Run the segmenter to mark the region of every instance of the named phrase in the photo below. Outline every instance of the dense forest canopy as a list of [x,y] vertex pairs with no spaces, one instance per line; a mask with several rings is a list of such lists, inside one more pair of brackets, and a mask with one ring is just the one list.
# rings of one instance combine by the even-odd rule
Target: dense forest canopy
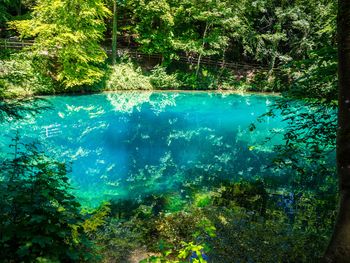
[[[267,90],[283,90],[288,89],[280,82],[292,84],[296,81],[299,86],[308,86],[303,90],[313,96],[334,95],[336,62],[336,3],[332,1],[277,1],[269,0],[247,1],[182,0],[178,1],[164,0],[160,1],[126,0],[116,2],[118,47],[137,49],[145,54],[160,55],[162,65],[166,67],[167,74],[177,70],[176,62],[184,56],[190,64],[186,74],[179,73],[177,77],[183,87],[194,89],[205,89],[220,85],[225,86],[222,82],[230,82],[232,86],[235,80],[228,80],[223,72],[216,74],[201,67],[203,58],[226,62],[244,62],[265,67],[267,71]],[[103,75],[105,52],[98,47],[103,46],[107,50],[111,50],[113,1],[38,1],[4,1],[1,5],[1,37],[18,36],[22,39],[35,39],[31,55],[47,65],[48,69],[44,74],[68,89],[78,90],[87,85],[96,85],[106,77]]]

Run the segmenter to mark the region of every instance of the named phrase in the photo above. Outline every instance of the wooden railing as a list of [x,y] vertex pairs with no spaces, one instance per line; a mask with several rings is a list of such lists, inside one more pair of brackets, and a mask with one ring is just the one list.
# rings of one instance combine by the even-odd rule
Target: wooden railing
[[10,39],[0,39],[0,48],[9,49],[21,49],[25,47],[27,47],[33,45],[34,41],[30,40],[26,40]]
[[[215,67],[224,68],[235,70],[258,70],[269,71],[270,69],[261,65],[257,64],[249,63],[239,63],[230,61],[216,60],[209,57],[202,57],[201,61],[201,65],[211,66]],[[146,54],[141,52],[134,48],[119,46],[118,51],[119,55],[127,55],[133,58],[138,59],[145,59],[162,60],[162,54]],[[9,49],[21,49],[33,45],[34,41],[32,40],[5,39],[0,39],[0,48]],[[198,62],[198,57],[190,57],[183,55],[178,55],[178,61],[183,63],[196,65]],[[111,54],[112,50],[104,46],[104,50],[109,54]]]
[[[201,61],[201,65],[211,66],[214,67],[225,68],[235,70],[256,70],[269,71],[270,69],[261,65],[252,63],[239,63],[230,61],[216,60],[209,57],[202,57]],[[124,54],[136,59],[152,59],[161,61],[163,57],[161,54],[146,54],[141,52],[136,49],[124,48],[123,47],[118,50],[119,56]],[[178,61],[183,63],[196,65],[198,62],[198,57],[189,57],[182,55],[178,55]],[[111,54],[112,51],[109,49],[105,49],[108,54]],[[276,70],[278,69],[273,69]]]

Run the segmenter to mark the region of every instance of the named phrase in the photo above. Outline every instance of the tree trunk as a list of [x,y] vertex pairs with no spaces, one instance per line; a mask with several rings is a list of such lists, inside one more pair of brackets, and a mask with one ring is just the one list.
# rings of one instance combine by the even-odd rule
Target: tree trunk
[[[198,78],[199,71],[201,62],[202,55],[202,51],[201,53],[200,51],[197,63],[196,74],[196,78]],[[202,48],[204,52],[205,44],[205,40],[207,32],[209,25],[208,27],[208,22],[206,22],[205,30],[203,35],[203,39]]]
[[350,0],[338,0],[338,53],[339,67],[338,71],[339,79],[339,101],[338,122],[337,145],[337,166],[339,182],[340,203],[338,216],[331,241],[324,257],[324,262],[331,263],[341,263],[350,262]]
[[17,16],[21,16],[22,14],[22,2],[23,1],[19,0],[17,5],[16,6],[16,10]]
[[114,0],[113,3],[113,23],[112,40],[112,65],[114,65],[116,64],[117,52],[117,8],[116,1],[118,0]]

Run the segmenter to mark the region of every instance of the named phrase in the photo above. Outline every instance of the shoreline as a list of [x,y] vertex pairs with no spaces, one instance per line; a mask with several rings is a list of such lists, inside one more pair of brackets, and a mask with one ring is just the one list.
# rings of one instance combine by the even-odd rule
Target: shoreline
[[228,90],[185,90],[177,89],[171,90],[172,89],[167,90],[155,89],[150,90],[137,89],[133,90],[107,90],[95,92],[91,91],[81,92],[73,93],[75,92],[65,93],[61,93],[45,95],[35,95],[32,97],[37,97],[41,98],[59,96],[83,96],[103,94],[118,93],[130,93],[135,92],[146,93],[203,93],[224,94],[228,94],[228,95],[232,94],[241,95],[252,95],[271,96],[280,97],[282,93],[278,92],[268,92],[250,91]]

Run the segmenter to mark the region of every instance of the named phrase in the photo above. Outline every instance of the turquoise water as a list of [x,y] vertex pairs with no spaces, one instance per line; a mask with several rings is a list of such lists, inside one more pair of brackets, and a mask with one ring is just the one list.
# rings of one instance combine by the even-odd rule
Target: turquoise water
[[267,144],[262,144],[272,129],[277,130],[284,129],[280,118],[268,119],[262,123],[257,124],[257,129],[253,132],[249,131],[249,126],[259,116],[267,111],[270,104],[275,100],[274,96],[183,92],[124,92],[81,96],[63,96],[51,97],[47,99],[52,105],[52,109],[20,122],[13,122],[1,126],[3,136],[0,142],[1,152],[7,152],[13,130],[19,130],[25,142],[38,141],[49,154],[60,160],[71,163],[72,170],[69,176],[76,193],[82,202],[94,204],[106,199],[115,198],[137,198],[149,194],[178,191],[187,183],[194,183],[200,187],[207,188],[222,180],[238,180],[242,178],[252,178],[271,176],[272,170],[267,168],[273,155],[273,145],[282,141],[277,135]]

